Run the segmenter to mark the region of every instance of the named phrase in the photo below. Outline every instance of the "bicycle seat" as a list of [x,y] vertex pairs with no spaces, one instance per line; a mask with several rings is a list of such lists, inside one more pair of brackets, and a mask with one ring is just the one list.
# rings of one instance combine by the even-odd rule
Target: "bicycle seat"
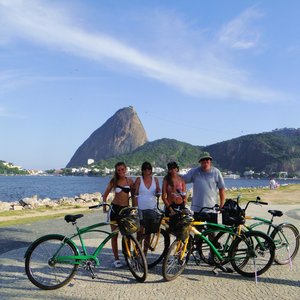
[[84,216],[83,214],[79,214],[75,215],[66,215],[64,218],[67,223],[72,222],[72,223],[76,221],[78,219]]
[[278,216],[276,217],[281,217],[283,214],[283,212],[278,210],[268,210],[269,213],[275,217]]

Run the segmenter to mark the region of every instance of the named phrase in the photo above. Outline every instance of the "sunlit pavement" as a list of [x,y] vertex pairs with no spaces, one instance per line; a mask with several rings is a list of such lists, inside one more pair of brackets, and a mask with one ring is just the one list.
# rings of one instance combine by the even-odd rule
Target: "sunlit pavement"
[[[102,266],[96,270],[98,278],[92,279],[87,271],[80,270],[70,284],[60,289],[52,291],[46,291],[38,289],[27,279],[24,269],[24,254],[30,242],[41,235],[51,231],[57,233],[72,232],[72,227],[64,222],[62,218],[56,220],[39,222],[34,224],[7,228],[0,228],[1,236],[1,245],[6,245],[0,256],[0,277],[1,299],[115,299],[157,299],[163,297],[170,299],[263,299],[299,299],[300,289],[300,253],[291,265],[273,265],[266,273],[259,277],[257,282],[253,279],[245,278],[236,273],[227,274],[220,271],[217,275],[212,272],[212,268],[204,264],[197,266],[192,259],[182,275],[172,282],[164,282],[161,273],[161,264],[149,272],[145,283],[136,282],[127,268],[115,270],[111,267],[112,259],[111,249],[106,247],[100,257],[103,261]],[[296,205],[277,206],[261,207],[253,206],[249,208],[249,214],[268,218],[267,209],[279,209],[285,212],[284,216],[277,219],[277,223],[288,221],[300,228],[300,208]],[[99,212],[91,215],[86,215],[81,224],[82,226],[99,221]],[[91,240],[91,246],[96,240]]]

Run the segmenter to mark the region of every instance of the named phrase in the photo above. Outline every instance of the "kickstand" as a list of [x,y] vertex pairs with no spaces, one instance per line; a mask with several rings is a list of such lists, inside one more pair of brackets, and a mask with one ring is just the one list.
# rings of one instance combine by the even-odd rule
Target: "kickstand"
[[198,267],[200,264],[200,262],[201,260],[195,256],[194,252],[192,252],[192,255],[195,262]]

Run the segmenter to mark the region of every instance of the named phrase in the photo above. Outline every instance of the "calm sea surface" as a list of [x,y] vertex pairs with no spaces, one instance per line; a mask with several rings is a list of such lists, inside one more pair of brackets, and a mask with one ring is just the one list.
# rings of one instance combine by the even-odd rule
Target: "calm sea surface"
[[[37,194],[39,198],[44,198],[48,197],[52,199],[58,199],[64,196],[74,197],[84,193],[90,193],[99,192],[103,193],[111,177],[108,177],[61,176],[0,176],[0,201],[10,202],[19,200],[25,197],[30,197]],[[269,180],[245,179],[225,179],[226,187],[228,188],[237,187],[261,187],[269,185]],[[294,183],[300,184],[300,180],[279,180],[279,184]],[[187,185],[189,189],[192,185]],[[160,182],[163,180],[160,176]]]

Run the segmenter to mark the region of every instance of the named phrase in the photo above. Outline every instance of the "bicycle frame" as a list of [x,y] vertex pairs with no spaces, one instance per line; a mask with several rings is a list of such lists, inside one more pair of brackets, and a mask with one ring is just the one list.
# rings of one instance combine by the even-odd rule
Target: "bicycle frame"
[[[240,235],[233,229],[235,228],[225,226],[220,224],[203,222],[201,221],[193,221],[191,226],[191,230],[194,234],[194,235],[198,236],[208,244],[210,248],[218,258],[218,259],[223,260],[224,258],[215,246],[206,235],[210,233],[223,232],[228,233],[232,236],[234,237],[238,235]],[[202,232],[198,231],[196,227],[195,226],[207,226],[209,227]]]
[[[98,267],[100,264],[98,257],[99,253],[101,252],[103,248],[109,240],[118,234],[119,230],[117,229],[112,232],[109,232],[105,230],[95,229],[96,228],[111,224],[117,224],[110,222],[102,222],[100,223],[94,224],[83,228],[79,228],[76,224],[77,233],[65,238],[63,241],[61,246],[56,252],[52,258],[55,262],[72,264],[75,265],[79,265],[82,261],[93,260]],[[92,254],[88,254],[84,241],[82,236],[87,233],[91,233],[92,232],[96,232],[105,233],[107,236],[98,246]],[[74,256],[75,255],[67,256],[59,256],[59,252],[63,247],[66,240],[71,241],[76,248],[78,253],[81,253],[78,247],[73,240],[77,236],[79,237],[81,248],[83,254]]]

